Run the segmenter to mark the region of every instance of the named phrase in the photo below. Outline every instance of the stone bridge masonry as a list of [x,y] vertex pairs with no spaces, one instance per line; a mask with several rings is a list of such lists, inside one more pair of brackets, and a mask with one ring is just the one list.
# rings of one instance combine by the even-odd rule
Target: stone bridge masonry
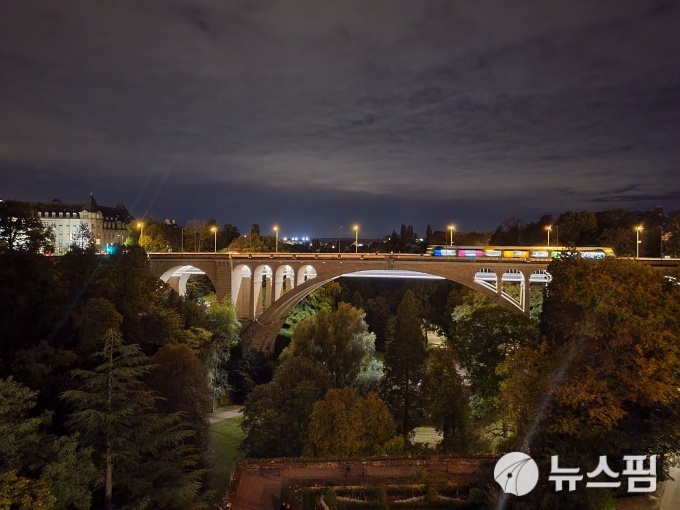
[[[345,275],[367,271],[377,274],[397,271],[451,280],[485,294],[504,306],[521,313],[529,314],[529,284],[548,284],[550,276],[545,272],[549,261],[501,260],[479,260],[451,259],[405,254],[295,254],[283,253],[273,254],[261,253],[244,255],[200,253],[168,254],[149,254],[149,261],[152,271],[179,293],[184,295],[189,277],[194,274],[205,274],[211,281],[219,298],[230,297],[235,304],[238,316],[243,325],[241,337],[245,345],[265,351],[273,350],[276,335],[292,308],[311,292],[332,280]],[[508,293],[508,286],[515,286],[515,292]]]
[[[273,351],[275,339],[288,314],[305,296],[333,279],[362,272],[378,275],[383,271],[388,275],[408,272],[418,277],[433,277],[451,280],[487,295],[502,305],[516,312],[529,314],[529,297],[531,285],[547,285],[550,280],[547,260],[481,259],[452,259],[409,254],[320,254],[263,253],[243,254],[185,253],[149,253],[149,264],[155,274],[182,295],[186,293],[186,284],[191,275],[204,274],[210,279],[219,298],[229,297],[235,305],[239,319],[243,325],[241,336],[244,345],[266,351]],[[677,270],[680,265],[678,260],[640,259],[641,263],[649,264],[660,270]]]

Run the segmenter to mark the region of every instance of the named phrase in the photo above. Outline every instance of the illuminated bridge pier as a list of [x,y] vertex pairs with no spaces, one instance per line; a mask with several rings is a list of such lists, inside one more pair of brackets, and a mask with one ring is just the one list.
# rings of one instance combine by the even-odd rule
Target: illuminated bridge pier
[[187,281],[192,275],[205,274],[211,281],[219,298],[230,297],[236,308],[239,319],[244,326],[242,337],[248,346],[267,351],[273,350],[276,335],[292,308],[314,290],[339,277],[381,277],[447,279],[485,294],[500,304],[520,313],[529,314],[529,289],[531,285],[544,286],[550,281],[546,261],[504,260],[478,260],[452,259],[403,254],[267,254],[260,253],[248,255],[220,254],[163,254],[149,254],[149,261],[152,271],[181,295],[185,294]]

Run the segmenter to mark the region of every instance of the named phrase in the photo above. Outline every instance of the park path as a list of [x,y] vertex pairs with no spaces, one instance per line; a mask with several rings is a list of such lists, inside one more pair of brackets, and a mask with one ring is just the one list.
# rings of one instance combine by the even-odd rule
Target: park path
[[236,405],[232,405],[217,409],[215,413],[211,414],[208,418],[211,425],[213,424],[227,419],[231,419],[237,417],[241,412],[244,406]]

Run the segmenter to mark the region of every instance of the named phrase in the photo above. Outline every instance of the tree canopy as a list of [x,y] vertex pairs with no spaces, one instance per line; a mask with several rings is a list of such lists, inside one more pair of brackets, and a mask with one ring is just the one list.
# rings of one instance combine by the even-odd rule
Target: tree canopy
[[301,356],[311,359],[325,367],[331,375],[333,382],[333,387],[337,388],[352,385],[365,365],[369,363],[375,352],[375,335],[368,331],[368,326],[364,320],[365,314],[350,304],[341,302],[335,312],[324,309],[298,323],[294,330],[291,343],[282,355],[282,359]]
[[43,225],[37,213],[29,203],[9,200],[8,201],[0,200],[0,254],[17,251],[24,251],[34,253],[51,253],[54,249],[54,235],[50,228]]
[[403,442],[400,437],[395,441],[394,436],[396,429],[386,404],[374,393],[369,393],[365,397],[359,396],[354,388],[330,389],[323,398],[315,403],[311,411],[306,453],[316,457],[349,457],[361,455],[393,454],[403,449]]
[[502,399],[517,425],[517,441],[524,441],[537,448],[548,447],[570,452],[587,450],[591,444],[597,443],[599,454],[615,453],[632,449],[639,453],[662,454],[677,449],[677,431],[679,426],[680,388],[680,288],[663,278],[654,268],[627,260],[592,261],[571,257],[551,263],[549,270],[553,277],[546,299],[541,324],[542,339],[514,350],[499,370],[506,378],[502,384]]
[[468,396],[456,363],[455,350],[446,342],[439,347],[432,349],[423,378],[423,397],[425,413],[434,426],[436,430],[442,434],[442,440],[439,446],[440,450],[453,453],[476,453],[475,449],[478,445],[474,432]]
[[248,456],[257,457],[283,457],[300,456],[306,443],[310,412],[315,402],[322,398],[332,385],[332,379],[328,370],[319,363],[305,357],[294,357],[281,364],[270,383],[255,387],[246,400],[243,412],[244,416],[241,426],[246,435],[241,447]]

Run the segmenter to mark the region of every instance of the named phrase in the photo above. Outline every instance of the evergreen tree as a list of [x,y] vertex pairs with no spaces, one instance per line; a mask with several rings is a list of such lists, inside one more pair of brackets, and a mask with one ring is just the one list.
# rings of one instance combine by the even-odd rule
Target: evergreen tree
[[94,247],[94,237],[88,225],[84,222],[81,222],[75,230],[72,237],[73,245],[82,250],[90,249]]
[[397,315],[389,329],[385,353],[385,368],[384,389],[385,399],[393,414],[400,423],[400,430],[406,441],[410,432],[416,425],[415,413],[419,406],[419,385],[427,355],[424,343],[418,304],[414,294],[411,290],[407,289],[397,310]]
[[195,500],[200,490],[203,471],[194,469],[199,460],[194,449],[184,444],[184,440],[194,434],[183,425],[180,414],[159,414],[156,408],[157,398],[141,380],[152,368],[148,359],[136,344],[126,345],[118,332],[110,328],[105,335],[103,348],[93,356],[102,362],[92,370],[82,369],[72,372],[82,383],[82,389],[66,391],[62,396],[75,410],[68,420],[69,425],[82,433],[83,441],[95,449],[95,462],[104,473],[106,509],[112,509],[114,501],[127,504],[134,508],[184,508]]
[[5,509],[89,509],[91,505],[91,491],[97,484],[98,476],[91,458],[92,449],[79,447],[77,436],[56,437],[47,433],[52,417],[46,412],[39,415],[34,414],[37,393],[10,378],[0,380],[0,475],[0,508]]
[[204,299],[208,306],[205,311],[207,319],[207,328],[211,333],[210,344],[205,346],[199,354],[206,365],[213,390],[213,411],[217,401],[222,395],[227,393],[229,387],[226,366],[229,360],[231,349],[238,343],[240,326],[235,308],[230,298],[218,299],[214,294]]
[[443,437],[438,449],[445,452],[456,453],[473,453],[477,442],[474,433],[468,397],[465,391],[462,378],[457,369],[453,348],[446,342],[438,348],[433,349],[423,378],[424,410],[436,429]]
[[432,244],[433,240],[433,231],[431,225],[428,224],[426,230],[426,240],[427,244]]

